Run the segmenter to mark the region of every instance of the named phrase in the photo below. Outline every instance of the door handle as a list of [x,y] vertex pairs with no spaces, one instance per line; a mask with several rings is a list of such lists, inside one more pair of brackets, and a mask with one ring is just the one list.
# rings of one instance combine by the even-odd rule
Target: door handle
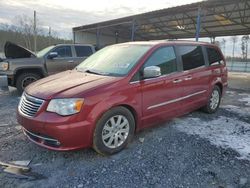
[[184,79],[185,81],[192,80],[192,76],[189,76]]
[[70,63],[74,63],[74,61],[72,60],[70,60],[66,62]]
[[179,83],[183,81],[180,79],[176,79],[172,82],[175,83]]

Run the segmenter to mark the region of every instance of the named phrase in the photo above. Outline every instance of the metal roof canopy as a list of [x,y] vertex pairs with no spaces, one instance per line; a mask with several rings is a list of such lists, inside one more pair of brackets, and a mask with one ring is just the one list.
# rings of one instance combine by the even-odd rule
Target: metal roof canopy
[[214,38],[220,36],[245,35],[250,34],[250,0],[209,0],[180,6],[179,6],[150,12],[97,23],[73,28],[73,32],[86,32],[95,34],[98,39],[100,34],[108,36],[118,36],[125,39],[132,40],[152,40],[169,39],[192,38],[196,37],[196,41],[200,37],[209,37]]

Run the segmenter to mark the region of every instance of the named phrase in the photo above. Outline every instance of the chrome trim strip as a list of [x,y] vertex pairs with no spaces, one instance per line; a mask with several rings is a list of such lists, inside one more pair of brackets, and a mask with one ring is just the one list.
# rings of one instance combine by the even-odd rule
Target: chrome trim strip
[[153,78],[149,78],[135,81],[129,82],[129,84],[135,84],[140,82],[141,81],[146,81],[144,82],[157,79],[161,78],[159,79],[164,78],[170,76],[174,74],[179,73],[179,71],[176,71],[168,74],[166,74]]
[[157,77],[144,79],[142,80],[146,82],[147,81],[158,79],[161,78],[159,79],[164,78],[178,73],[180,72],[176,70],[177,71],[172,72],[167,74],[161,75]]
[[[37,98],[33,97],[29,95],[24,92],[23,93],[23,94],[19,102],[18,109],[18,111],[22,116],[30,118],[34,117],[38,111],[39,111],[42,106],[44,102],[44,100]],[[23,105],[25,104],[23,103],[29,103],[30,105],[34,105],[35,108],[36,106],[36,112],[34,114],[30,115],[29,114],[30,112],[25,113],[21,110],[25,108]],[[31,102],[36,103],[34,104],[30,104]],[[34,111],[33,107],[29,107],[33,109],[31,110]],[[30,111],[30,109],[26,109],[26,112],[27,110]],[[28,105],[26,105],[26,108],[27,108]],[[28,101],[29,100],[31,101]]]
[[201,94],[206,92],[208,90],[202,90],[204,91],[197,92],[183,97],[168,101],[154,105],[148,107],[147,110],[155,108],[169,104],[183,100],[191,97],[197,95]]
[[[194,68],[189,70],[185,70],[184,72],[184,70],[180,71],[176,70],[175,72],[170,72],[172,73],[162,75],[158,77],[153,78],[143,79],[143,81],[147,81],[152,80],[159,78],[163,78],[169,76],[173,74],[182,73],[189,74],[187,73],[192,73],[193,69],[194,71],[197,70],[202,69],[206,67],[206,65],[202,65],[202,66]],[[134,84],[139,82],[141,81],[132,81],[134,82],[129,82],[130,84]]]
[[132,81],[134,82],[129,82],[129,84],[135,84],[141,82],[139,81]]
[[44,101],[44,100],[37,98],[34,97],[25,93],[24,92],[25,97],[31,100],[32,101],[38,102],[39,103],[43,103]]
[[27,132],[33,136],[41,139],[49,141],[58,142],[58,140],[54,139],[46,138],[42,136],[37,135],[31,132],[24,128],[23,127],[23,131],[25,135],[29,137],[30,136],[26,134],[28,133],[25,132]]
[[202,69],[206,67],[206,65],[203,65],[192,69],[186,70],[181,71],[184,73],[190,73],[191,71],[191,74],[193,70],[197,70]]

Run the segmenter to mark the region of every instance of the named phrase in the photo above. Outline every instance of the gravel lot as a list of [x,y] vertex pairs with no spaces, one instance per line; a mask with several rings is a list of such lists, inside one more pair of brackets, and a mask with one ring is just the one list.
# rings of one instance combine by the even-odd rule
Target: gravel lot
[[46,177],[45,179],[37,180],[20,179],[15,176],[7,174],[0,169],[0,187],[106,187],[174,187],[231,188],[250,188],[250,91],[234,89],[229,89],[223,99],[221,107],[216,114],[210,115],[197,111],[185,116],[178,118],[159,126],[145,130],[137,134],[131,144],[123,151],[110,157],[104,157],[89,149],[71,152],[54,152],[39,147],[28,141],[22,133],[15,119],[15,112],[19,98],[16,91],[12,88],[10,94],[0,95],[0,161],[27,160],[32,160],[30,165],[33,172],[39,173]]

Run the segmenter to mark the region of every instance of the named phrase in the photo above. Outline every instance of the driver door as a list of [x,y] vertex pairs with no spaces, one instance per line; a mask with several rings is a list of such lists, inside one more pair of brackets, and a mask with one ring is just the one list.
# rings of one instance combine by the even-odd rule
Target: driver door
[[74,60],[72,53],[72,49],[70,45],[67,45],[63,46],[58,46],[54,48],[54,49],[49,52],[56,52],[58,57],[50,58],[48,54],[47,58],[46,63],[47,70],[49,75],[64,71],[72,69],[75,67]]
[[142,99],[143,105],[142,109],[143,113],[143,125],[149,126],[163,121],[170,118],[175,117],[178,113],[178,111],[181,107],[181,101],[179,101],[183,94],[183,89],[181,85],[182,78],[182,73],[178,71],[177,60],[175,52],[174,47],[170,46],[166,46],[158,49],[153,53],[145,63],[143,68],[151,66],[156,66],[160,67],[161,71],[161,76],[154,78],[145,79],[140,82],[141,83]]

